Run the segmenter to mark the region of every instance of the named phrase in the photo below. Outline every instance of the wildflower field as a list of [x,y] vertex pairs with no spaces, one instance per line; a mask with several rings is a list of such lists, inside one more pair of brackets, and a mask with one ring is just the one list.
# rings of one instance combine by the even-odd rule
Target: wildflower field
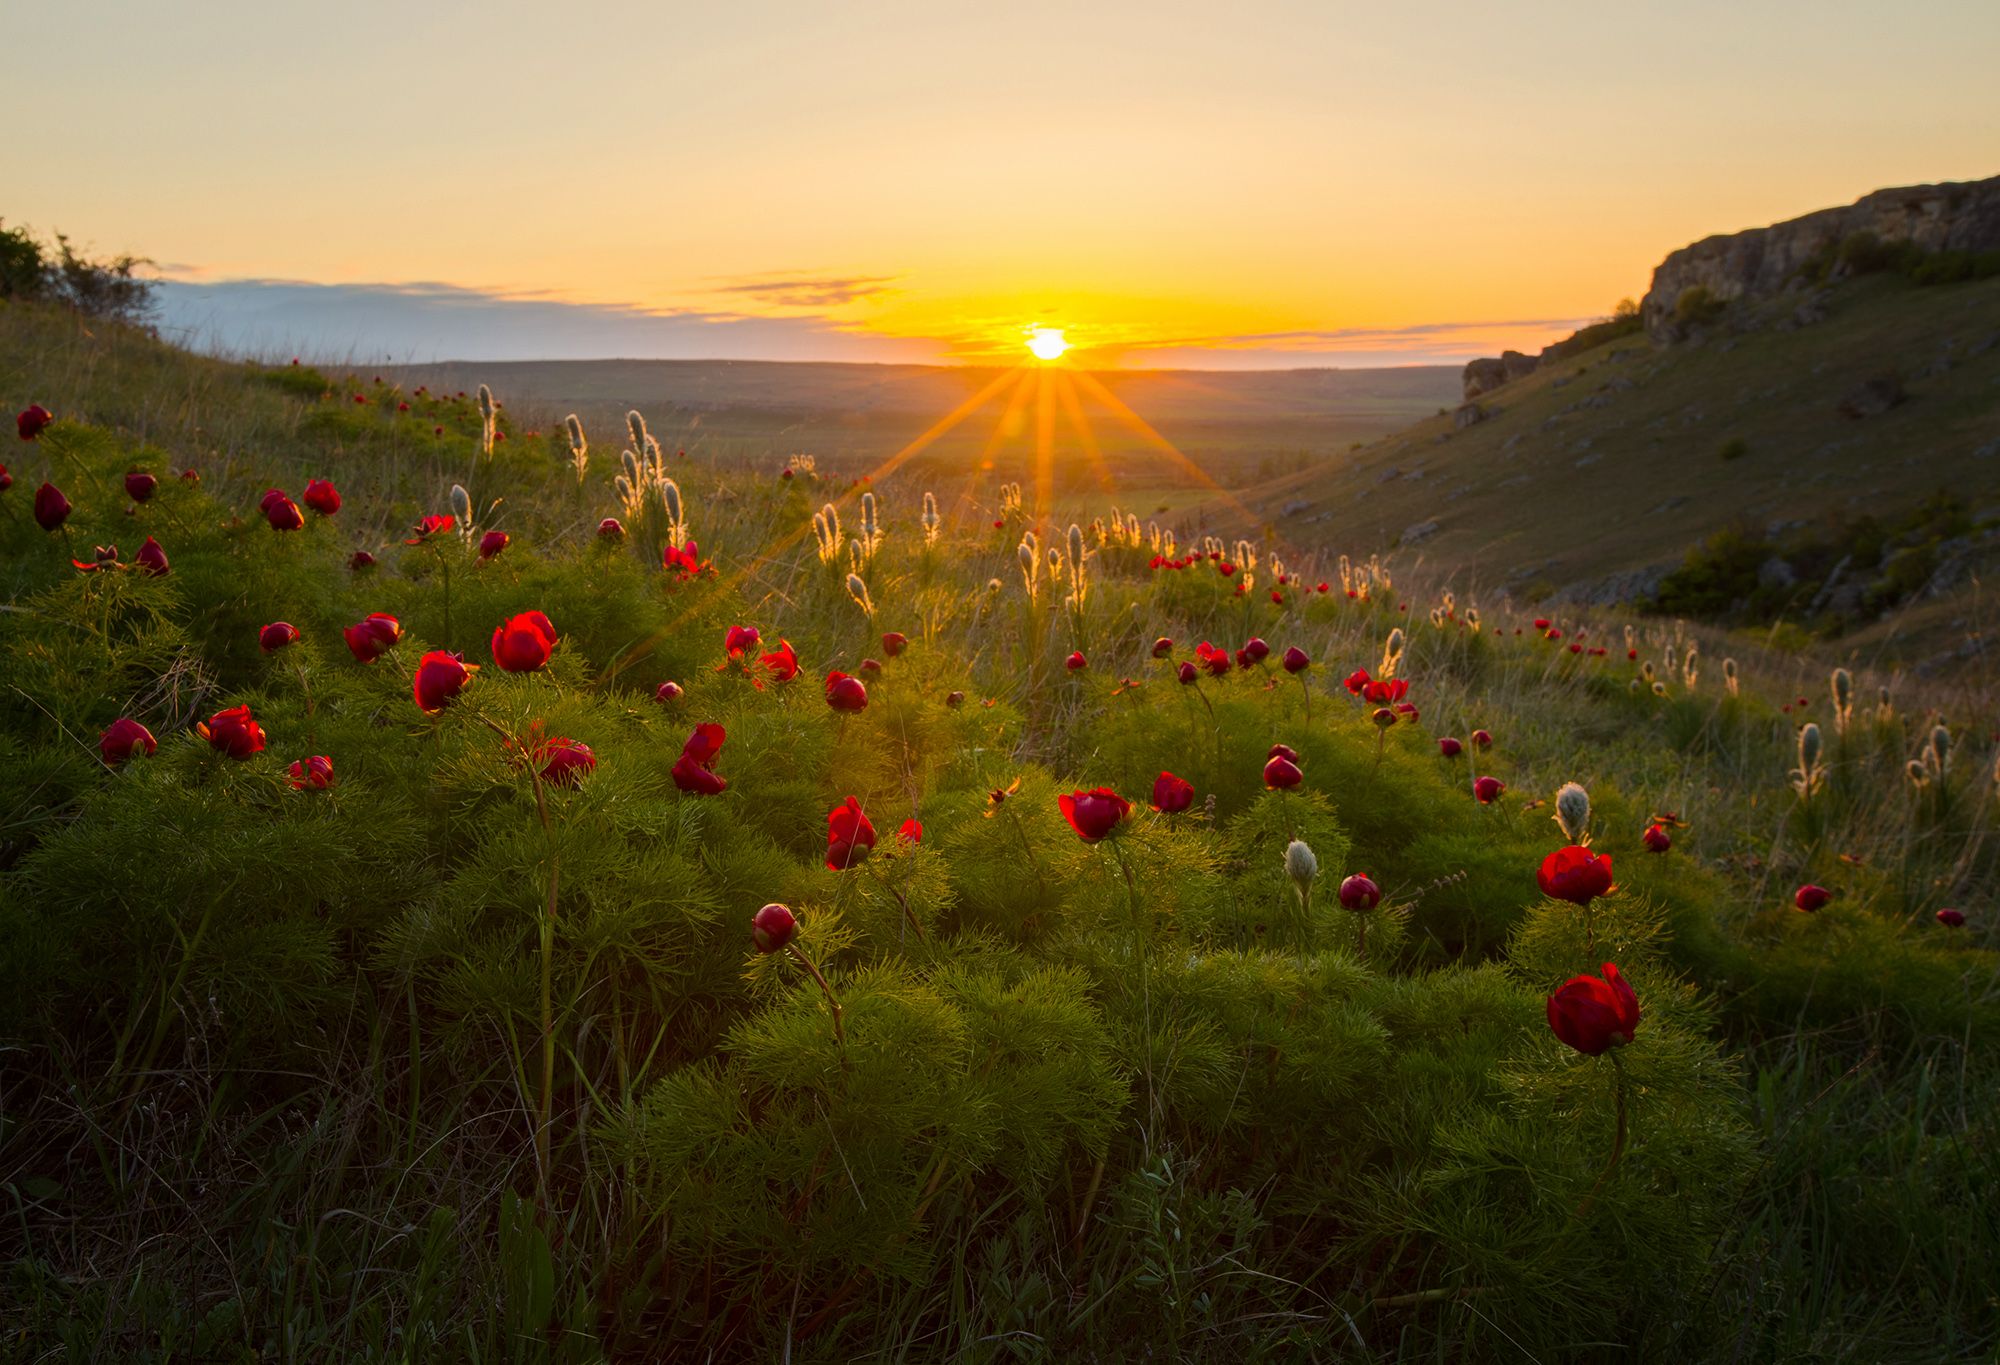
[[1988,679],[1932,685],[1617,612],[1534,609],[1340,545],[1211,538],[1113,506],[1057,523],[1003,469],[960,490],[821,470],[806,453],[717,462],[652,440],[641,413],[613,431],[357,375],[201,361],[128,329],[19,306],[0,311],[0,395],[19,416],[0,500],[0,1355],[24,1360],[1960,1360],[2000,1346],[2000,1106],[1995,695]]

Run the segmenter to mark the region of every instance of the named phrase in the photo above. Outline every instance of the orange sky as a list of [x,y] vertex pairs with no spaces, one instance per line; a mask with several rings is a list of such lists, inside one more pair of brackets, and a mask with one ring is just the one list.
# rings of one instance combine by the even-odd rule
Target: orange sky
[[838,354],[965,357],[1016,347],[1027,324],[1053,321],[1103,361],[1323,363],[1349,355],[1450,358],[1509,342],[1529,347],[1643,289],[1652,263],[1686,241],[1848,200],[1879,186],[2000,173],[2000,125],[1989,62],[2000,46],[2000,4],[1821,4],[1450,5],[1266,4],[937,5],[349,4],[328,10],[210,0],[196,8],[126,0],[68,0],[14,16],[15,47],[51,60],[9,64],[8,113],[7,219],[154,256],[182,278],[399,285],[411,282],[687,316],[697,346],[704,319],[790,318]]

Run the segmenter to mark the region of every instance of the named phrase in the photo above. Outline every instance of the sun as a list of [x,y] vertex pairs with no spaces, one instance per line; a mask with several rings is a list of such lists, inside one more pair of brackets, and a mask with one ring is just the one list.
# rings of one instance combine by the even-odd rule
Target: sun
[[1059,359],[1067,350],[1069,345],[1061,328],[1039,327],[1031,328],[1026,344],[1031,353],[1041,361],[1048,362]]

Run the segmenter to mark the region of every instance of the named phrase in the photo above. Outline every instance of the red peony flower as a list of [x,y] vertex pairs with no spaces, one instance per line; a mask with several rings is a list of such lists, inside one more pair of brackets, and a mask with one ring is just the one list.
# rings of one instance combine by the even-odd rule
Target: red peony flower
[[1497,778],[1489,776],[1481,776],[1475,780],[1473,788],[1476,799],[1483,805],[1490,805],[1500,797],[1505,790],[1505,784]]
[[740,658],[757,646],[761,638],[759,630],[753,626],[730,626],[725,633],[725,651],[729,658],[734,659]]
[[460,655],[448,651],[432,650],[422,656],[413,679],[413,697],[420,710],[427,715],[436,715],[465,688],[477,666],[465,665]]
[[33,517],[45,532],[52,532],[60,528],[70,515],[73,506],[65,495],[50,482],[45,482],[37,489],[33,504]]
[[349,567],[351,571],[358,572],[369,570],[375,567],[377,561],[372,554],[364,550],[356,550],[349,559]]
[[828,814],[828,847],[825,866],[836,871],[845,870],[864,860],[875,846],[876,835],[857,798],[850,796]]
[[683,548],[676,548],[669,543],[663,550],[663,568],[675,570],[682,580],[696,577],[703,569],[698,553],[697,543],[690,539]]
[[1151,802],[1152,809],[1163,814],[1177,813],[1188,809],[1194,799],[1194,788],[1188,781],[1167,771],[1162,771],[1154,783]]
[[912,845],[920,845],[923,838],[923,826],[918,820],[912,818],[906,820],[899,828],[897,834],[899,841]]
[[1439,737],[1438,744],[1441,755],[1446,758],[1457,758],[1463,751],[1463,746],[1459,740],[1454,737]]
[[966,698],[964,691],[955,689],[948,693],[945,699],[945,703],[948,707],[955,708],[962,706]]
[[1296,674],[1310,667],[1311,659],[1300,647],[1292,646],[1287,649],[1281,660],[1282,666],[1287,673]]
[[554,735],[536,747],[533,759],[541,765],[539,772],[541,779],[552,786],[573,787],[579,784],[583,776],[595,769],[596,761],[593,751],[583,742]]
[[1274,743],[1267,752],[1267,760],[1273,758],[1283,758],[1295,764],[1299,762],[1299,757],[1295,749],[1288,745],[1281,743]]
[[1216,647],[1204,639],[1196,648],[1196,655],[1200,663],[1212,676],[1224,676],[1231,668],[1231,657],[1228,650]]
[[1365,874],[1354,874],[1344,879],[1339,888],[1338,894],[1342,905],[1352,911],[1366,911],[1375,908],[1380,903],[1381,893],[1379,886]]
[[1065,662],[1066,668],[1072,672],[1082,671],[1087,668],[1087,661],[1082,651],[1073,651],[1067,658]]
[[661,683],[656,691],[656,701],[666,704],[678,701],[682,696],[684,691],[678,683],[668,680]]
[[1824,887],[1814,884],[1805,884],[1796,889],[1794,899],[1795,907],[1801,912],[1810,913],[1816,912],[1833,900],[1833,893]]
[[4,464],[0,464],[0,493],[12,487],[13,477]]
[[456,524],[456,517],[450,514],[431,514],[423,517],[413,528],[414,534],[405,540],[406,545],[422,545],[435,536],[453,530]]
[[538,610],[516,615],[502,622],[492,634],[490,646],[494,662],[504,670],[514,674],[538,671],[548,663],[557,642],[556,632],[547,616]]
[[170,567],[166,554],[155,538],[149,535],[135,556],[134,565],[152,576],[164,576],[169,573]]
[[297,531],[304,526],[304,516],[297,504],[281,493],[277,498],[267,501],[265,508],[266,519],[273,530],[281,532]]
[[344,628],[343,634],[350,651],[359,662],[366,664],[373,662],[399,642],[402,631],[397,618],[383,613],[372,613],[362,621]]
[[1482,728],[1474,731],[1471,737],[1475,747],[1481,750],[1489,750],[1493,744],[1493,737],[1488,731]]
[[829,673],[825,682],[825,694],[829,706],[838,711],[857,712],[865,709],[868,703],[866,688],[862,681],[843,672],[836,670]]
[[1667,830],[1657,822],[1649,825],[1642,835],[1642,842],[1647,850],[1654,853],[1665,853],[1672,847],[1672,840]]
[[1263,780],[1268,788],[1280,790],[1296,787],[1303,779],[1302,771],[1295,759],[1286,757],[1281,753],[1268,758],[1263,770]]
[[1612,963],[1603,963],[1600,976],[1579,976],[1572,978],[1547,999],[1547,1015],[1551,1029],[1561,1041],[1584,1055],[1599,1056],[1610,1048],[1628,1045],[1633,1039],[1642,1014],[1635,993]]
[[1964,926],[1966,918],[1962,911],[1954,908],[1941,908],[1935,913],[1935,918],[1938,923],[1949,928],[1959,928]]
[[882,634],[881,641],[884,654],[891,658],[899,657],[907,646],[908,642],[907,636],[902,633],[893,631]]
[[596,533],[601,540],[615,540],[622,539],[625,534],[625,529],[620,521],[613,517],[606,517],[599,522]]
[[1184,661],[1179,664],[1177,671],[1177,678],[1182,685],[1192,685],[1196,683],[1199,675],[1195,664],[1190,661]]
[[754,916],[751,923],[753,944],[758,952],[766,954],[780,951],[792,942],[797,932],[797,920],[788,907],[778,903],[764,905]]
[[507,533],[497,530],[490,530],[483,535],[478,545],[478,556],[481,561],[489,560],[507,548],[511,538]]
[[1129,803],[1110,788],[1099,787],[1086,792],[1081,790],[1058,796],[1059,809],[1080,838],[1087,843],[1096,843],[1111,833],[1124,820],[1130,809]]
[[1614,890],[1610,855],[1593,854],[1587,847],[1572,845],[1552,852],[1543,860],[1538,873],[1538,884],[1545,895],[1586,907],[1595,898],[1609,894]]
[[1251,637],[1241,649],[1241,655],[1250,664],[1258,664],[1268,657],[1271,648],[1261,637]]
[[54,420],[53,414],[40,404],[34,404],[17,414],[17,430],[21,441],[35,441]]
[[1382,679],[1367,682],[1362,689],[1363,700],[1373,705],[1380,706],[1400,702],[1408,695],[1409,685],[1405,679]]
[[682,753],[670,772],[677,789],[697,795],[718,795],[727,788],[727,780],[712,771],[726,737],[726,730],[719,724],[709,722],[698,725],[684,746]]
[[301,638],[301,633],[297,628],[286,622],[274,622],[261,628],[258,638],[261,651],[268,654],[287,647]]
[[858,671],[872,678],[878,678],[884,669],[881,662],[872,658],[863,658],[858,665]]
[[1344,685],[1351,695],[1358,697],[1362,696],[1364,691],[1371,681],[1370,676],[1365,669],[1358,669],[1344,680]]
[[288,769],[289,785],[294,789],[324,790],[334,785],[333,764],[329,756],[320,755],[293,762]]
[[147,728],[135,720],[123,716],[101,733],[99,744],[100,754],[105,764],[114,766],[126,762],[136,750],[143,749],[145,756],[152,756],[157,751],[157,742]]
[[302,499],[306,507],[321,516],[331,516],[339,512],[342,505],[341,495],[331,481],[309,477]]
[[1547,631],[1551,625],[1551,621],[1546,618],[1536,618],[1533,623],[1536,630],[1541,631]]
[[130,471],[124,477],[124,486],[128,496],[133,502],[142,504],[150,500],[158,488],[158,479],[150,473],[142,471]]
[[1169,655],[1173,648],[1173,642],[1171,638],[1162,636],[1156,639],[1152,647],[1152,658],[1163,658]]
[[197,725],[198,732],[217,750],[236,760],[244,760],[261,751],[265,745],[265,734],[253,717],[249,705],[240,705],[217,713],[206,722]]

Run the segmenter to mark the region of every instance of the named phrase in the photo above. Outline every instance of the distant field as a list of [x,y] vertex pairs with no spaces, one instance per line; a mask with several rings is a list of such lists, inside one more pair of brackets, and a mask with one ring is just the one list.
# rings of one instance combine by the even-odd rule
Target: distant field
[[[706,361],[591,361],[581,362],[450,363],[383,370],[400,384],[455,391],[486,383],[518,414],[548,422],[577,411],[598,443],[622,439],[624,412],[638,408],[660,440],[694,454],[753,464],[778,464],[795,453],[813,454],[824,468],[845,474],[873,469],[1000,379],[1000,387],[906,466],[911,474],[940,480],[990,465],[992,477],[1030,478],[1038,434],[1039,371],[1031,371],[1017,398],[1000,370],[947,367]],[[1455,366],[1243,372],[1154,371],[1105,373],[1099,382],[1223,487],[1239,487],[1314,466],[1361,443],[1383,437],[1456,402],[1461,383]],[[1202,482],[1129,425],[1102,397],[1081,383],[1074,388],[1075,407],[1098,450],[1094,461],[1057,387],[1050,390],[1049,409],[1059,497],[1110,487],[1163,492],[1200,489]]]

